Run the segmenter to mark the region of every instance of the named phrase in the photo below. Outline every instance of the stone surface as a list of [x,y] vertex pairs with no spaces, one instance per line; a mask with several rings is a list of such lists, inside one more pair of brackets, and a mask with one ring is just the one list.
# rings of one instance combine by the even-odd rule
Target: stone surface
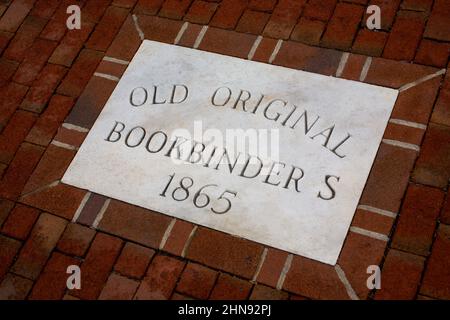
[[274,66],[148,41],[144,41],[101,113],[64,177],[63,182],[130,203],[330,264],[335,263],[347,232],[397,95],[395,90]]

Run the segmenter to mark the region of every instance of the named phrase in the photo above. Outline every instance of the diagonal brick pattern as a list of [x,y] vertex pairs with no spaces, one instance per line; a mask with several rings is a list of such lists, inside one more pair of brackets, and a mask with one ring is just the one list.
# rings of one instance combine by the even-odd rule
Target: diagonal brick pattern
[[[450,195],[448,190],[450,174],[450,0],[444,0],[352,0],[220,0],[62,0],[1,0],[0,8],[0,299],[413,299],[450,299]],[[60,180],[143,39],[148,39],[311,72],[398,89],[400,93],[337,264],[330,266],[127,204],[63,184]],[[82,30],[68,30],[66,8],[73,4],[81,6]],[[83,277],[82,290],[67,289],[68,265],[80,266]],[[381,30],[369,30],[366,26],[368,4],[381,7]],[[369,265],[381,266],[381,290],[369,289],[366,284]]]

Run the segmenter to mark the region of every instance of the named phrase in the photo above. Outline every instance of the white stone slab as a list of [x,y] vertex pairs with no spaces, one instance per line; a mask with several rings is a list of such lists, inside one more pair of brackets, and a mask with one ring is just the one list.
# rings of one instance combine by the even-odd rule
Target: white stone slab
[[[336,78],[150,41],[144,41],[94,125],[63,178],[63,182],[133,204],[304,256],[329,264],[335,264],[341,249],[398,93],[394,90]],[[183,142],[177,135],[206,144],[201,163],[192,163],[176,160],[178,153],[176,148],[172,150],[171,157],[165,156],[174,141]],[[240,177],[249,156],[259,156],[265,166],[255,178]],[[193,181],[189,197],[183,201],[175,201],[171,195],[183,176],[185,185]],[[239,132],[234,129],[246,129],[248,142],[255,133],[260,147],[255,149],[255,143],[233,145],[231,135]],[[241,151],[235,167],[231,171],[225,160],[215,169],[223,152],[221,142],[227,151],[232,164]],[[215,184],[203,190],[210,198],[210,203],[201,209],[207,198],[201,195],[194,206],[195,194],[203,185]],[[181,145],[179,154],[186,160],[192,145],[191,140]],[[253,160],[243,173],[249,176],[260,167],[258,160]],[[183,85],[188,88],[188,95],[182,103],[171,103],[172,85],[177,85],[173,102],[184,100],[185,92]],[[242,88],[242,99],[251,96],[243,109],[242,102],[232,108]],[[180,199],[184,198],[183,190],[176,190],[173,197]],[[164,195],[161,196],[172,174],[176,174]],[[145,93],[141,86],[147,90],[147,101],[141,106],[131,106],[143,102]],[[305,134],[305,109],[307,113],[309,132]],[[232,207],[224,214],[213,213],[225,211],[229,200]],[[303,176],[298,182],[288,179],[293,170],[293,179]],[[225,87],[230,88],[231,96],[227,104],[219,106],[227,100],[229,91]],[[275,165],[274,170],[269,170],[273,161],[285,163]],[[208,160],[215,146],[216,151],[208,166]],[[190,160],[196,162],[198,154],[194,152]],[[125,143],[127,135],[133,127],[128,140],[129,147]],[[194,151],[199,151],[203,145],[197,144]],[[153,104],[154,97],[156,102],[167,101],[163,104]],[[254,110],[263,93],[259,107]],[[146,150],[147,141],[152,152]],[[156,99],[154,93],[154,85],[157,89]],[[243,130],[237,135],[243,137]],[[270,140],[264,139],[264,133]]]

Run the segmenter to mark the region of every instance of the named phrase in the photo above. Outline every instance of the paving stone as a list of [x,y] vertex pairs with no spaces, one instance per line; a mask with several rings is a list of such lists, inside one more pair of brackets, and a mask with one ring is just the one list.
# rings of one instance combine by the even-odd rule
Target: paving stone
[[19,204],[17,204],[8,217],[8,218],[2,226],[1,233],[13,238],[21,240],[25,240],[31,230],[39,215],[39,210]]
[[109,277],[99,297],[99,300],[131,300],[133,297],[139,285],[139,282],[135,280],[129,279],[125,277],[112,273]]
[[249,300],[287,300],[288,298],[288,293],[278,290],[262,285],[256,285],[253,289],[251,294]]
[[137,278],[142,278],[146,271],[149,264],[155,253],[155,251],[151,249],[129,242],[127,242],[123,249],[119,258],[115,265],[114,269],[121,274],[128,277]]
[[242,279],[226,274],[221,273],[213,289],[209,298],[211,300],[242,300],[247,299],[250,293],[252,287],[251,283]]
[[207,299],[215,283],[217,276],[217,272],[213,270],[195,263],[188,263],[181,276],[176,288],[177,292],[183,293],[198,299]]
[[64,232],[58,242],[57,245],[58,250],[73,256],[83,257],[87,251],[96,233],[95,230],[86,227],[75,223],[69,223],[66,228]]

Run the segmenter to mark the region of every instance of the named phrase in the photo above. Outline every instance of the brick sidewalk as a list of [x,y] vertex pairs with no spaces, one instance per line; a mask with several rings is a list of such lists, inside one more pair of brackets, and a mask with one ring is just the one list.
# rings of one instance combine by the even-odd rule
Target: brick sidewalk
[[[450,173],[450,76],[448,72],[450,45],[450,0],[297,0],[209,0],[0,0],[0,299],[356,299],[450,299],[450,196],[448,192]],[[143,39],[149,39],[297,69],[399,89],[400,93],[337,264],[330,266],[131,205],[61,183],[61,178]],[[370,31],[364,27],[365,10],[369,3],[381,6],[382,31]],[[68,31],[66,27],[66,7],[72,3],[82,7],[82,30]],[[82,290],[67,290],[67,265],[81,265]],[[369,290],[366,285],[368,265],[381,266],[381,290]]]

